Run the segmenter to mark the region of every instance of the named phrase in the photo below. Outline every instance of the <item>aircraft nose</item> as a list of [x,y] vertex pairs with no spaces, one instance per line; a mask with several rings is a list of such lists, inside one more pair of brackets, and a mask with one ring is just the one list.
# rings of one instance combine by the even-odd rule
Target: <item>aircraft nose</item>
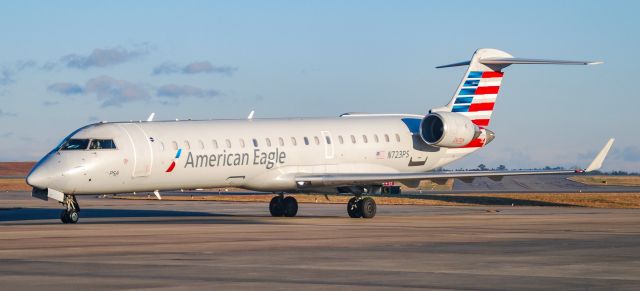
[[33,187],[41,189],[47,189],[48,176],[45,172],[41,167],[37,167],[27,176],[26,181],[27,184]]

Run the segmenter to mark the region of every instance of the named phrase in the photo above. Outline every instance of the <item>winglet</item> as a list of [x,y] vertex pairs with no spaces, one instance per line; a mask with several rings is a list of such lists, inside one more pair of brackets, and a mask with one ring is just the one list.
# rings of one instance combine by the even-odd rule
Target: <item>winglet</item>
[[247,118],[248,120],[252,120],[255,112],[253,109],[249,114]]
[[589,172],[600,169],[604,160],[610,149],[615,139],[611,138],[607,143],[601,150],[594,159],[591,163],[586,169],[585,172]]
[[152,112],[147,119],[147,122],[149,122],[153,121],[155,114],[156,113]]

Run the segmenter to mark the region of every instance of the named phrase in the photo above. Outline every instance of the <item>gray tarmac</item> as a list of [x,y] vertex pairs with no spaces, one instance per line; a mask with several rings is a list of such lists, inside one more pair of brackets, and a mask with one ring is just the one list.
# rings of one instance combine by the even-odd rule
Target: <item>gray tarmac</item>
[[191,201],[134,201],[78,197],[82,208],[80,224],[63,226],[58,219],[60,205],[33,199],[25,192],[0,192],[0,290],[137,289],[298,289],[313,290],[342,289],[358,290],[399,289],[443,289],[505,290],[542,289],[567,290],[581,289],[612,290],[640,290],[640,210],[575,208],[571,207],[436,207],[379,205],[376,218],[368,220],[347,218],[344,204],[301,204],[298,218],[271,218],[264,203],[238,203]]

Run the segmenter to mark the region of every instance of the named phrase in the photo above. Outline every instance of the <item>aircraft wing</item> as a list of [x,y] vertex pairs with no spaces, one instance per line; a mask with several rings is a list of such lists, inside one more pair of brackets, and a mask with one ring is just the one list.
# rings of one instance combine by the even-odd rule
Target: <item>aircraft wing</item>
[[442,172],[391,173],[337,173],[315,174],[297,176],[296,181],[297,185],[302,188],[306,188],[330,186],[347,186],[373,184],[380,184],[384,182],[393,181],[404,182],[402,181],[436,180],[454,178],[465,180],[470,180],[474,178],[485,177],[498,180],[506,176],[539,175],[582,173],[598,170],[601,166],[614,141],[612,137],[597,155],[588,167],[584,170],[550,170],[528,171],[464,171]]

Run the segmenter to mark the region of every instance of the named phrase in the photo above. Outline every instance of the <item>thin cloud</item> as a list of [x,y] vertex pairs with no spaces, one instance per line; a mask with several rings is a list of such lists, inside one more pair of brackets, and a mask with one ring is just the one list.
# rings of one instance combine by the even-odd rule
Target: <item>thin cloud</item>
[[0,72],[0,86],[5,86],[10,84],[14,82],[15,81],[14,77],[15,73],[11,70],[5,67],[3,67]]
[[43,106],[48,107],[58,105],[61,103],[57,101],[44,101],[42,104]]
[[138,48],[129,50],[124,48],[119,47],[102,49],[99,48],[95,49],[88,55],[71,54],[61,57],[60,61],[68,67],[80,69],[87,69],[93,67],[105,67],[114,65],[124,63],[149,53],[149,49],[145,46]]
[[220,95],[220,94],[217,90],[209,89],[211,90],[206,90],[198,87],[186,85],[182,85],[168,84],[170,85],[165,85],[158,88],[156,93],[158,97],[172,98],[187,97],[210,98]]
[[84,92],[83,88],[80,85],[66,82],[60,82],[49,85],[46,90],[56,93],[64,95],[71,95],[80,94]]
[[617,160],[621,160],[627,162],[640,162],[640,147],[638,146],[626,146],[626,147],[619,149],[621,148],[615,148],[612,150],[612,154],[613,158]]
[[169,62],[165,62],[165,63],[159,65],[154,68],[152,72],[152,76],[153,75],[172,74],[180,72],[181,68],[177,64]]
[[101,107],[107,107],[111,106],[120,107],[125,103],[137,101],[145,101],[149,100],[150,96],[146,89],[142,86],[123,80],[119,80],[106,76],[102,76],[88,80],[84,89],[84,92],[88,93],[95,94],[98,100],[102,102]]
[[217,74],[229,76],[233,74],[238,69],[230,66],[220,66],[214,65],[208,61],[201,61],[197,62],[193,62],[182,67],[180,65],[170,62],[166,62],[159,65],[154,68],[151,75],[175,74],[177,73],[190,74]]
[[8,112],[6,112],[1,109],[0,110],[0,118],[3,117],[16,117],[17,115],[16,113]]
[[226,75],[230,75],[234,73],[236,69],[232,67],[226,66],[216,66],[207,61],[200,62],[196,62],[186,65],[182,70],[183,73],[188,74],[209,73],[213,73]]

